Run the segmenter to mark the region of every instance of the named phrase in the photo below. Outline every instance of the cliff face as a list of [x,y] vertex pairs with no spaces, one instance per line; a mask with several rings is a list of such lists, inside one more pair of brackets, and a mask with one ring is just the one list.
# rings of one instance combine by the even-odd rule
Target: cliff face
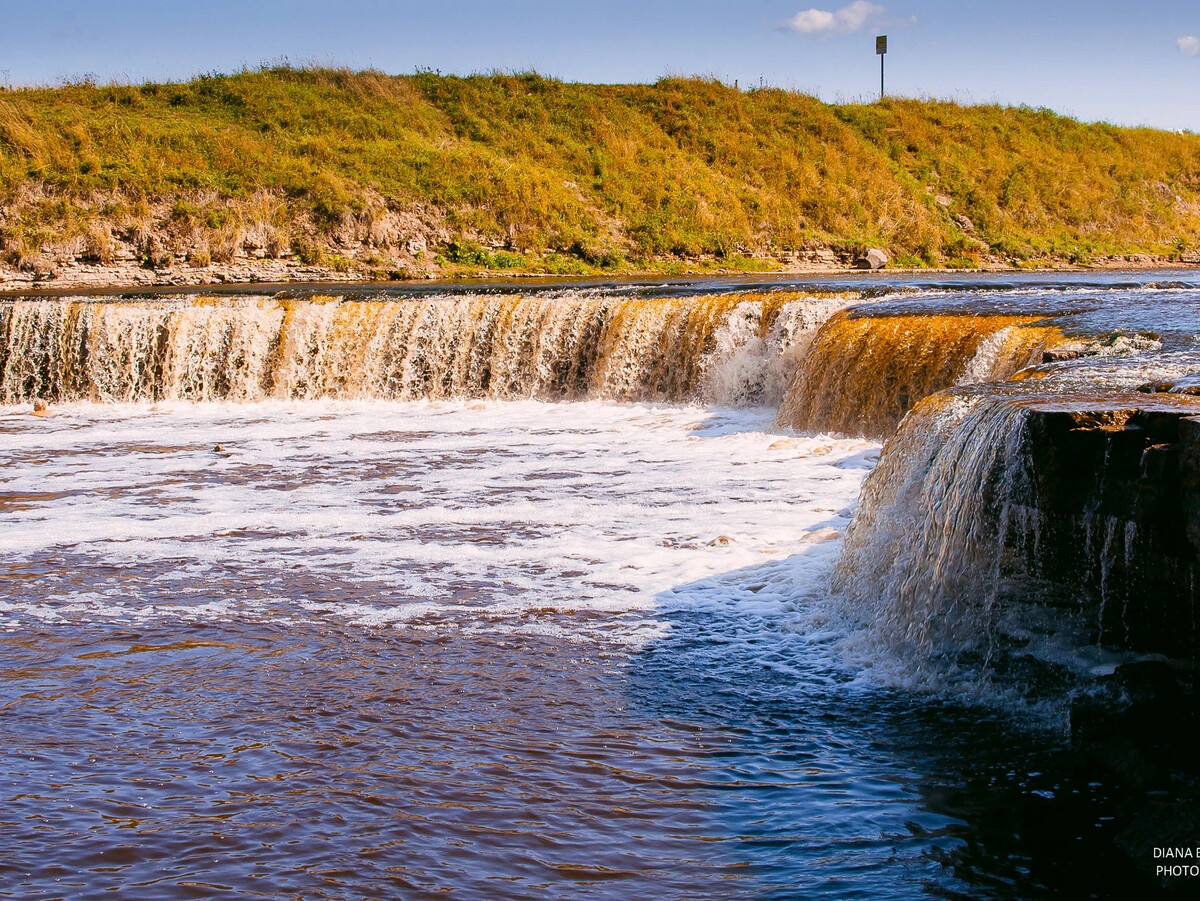
[[985,646],[1021,648],[1053,634],[1075,647],[1097,646],[1112,650],[1159,653],[1187,659],[1200,659],[1200,403],[1193,398],[1161,397],[1140,402],[1136,395],[1040,397],[987,388],[943,392],[920,402],[885,446],[878,466],[867,480],[839,566],[835,587],[854,599],[890,643],[932,656]]
[[1200,654],[1200,420],[1187,409],[1175,410],[1126,408],[1084,411],[1030,410],[1027,415],[1023,453],[1026,463],[1014,489],[1026,528],[1009,530],[1006,539],[1009,568],[1049,584],[1044,597],[1060,604],[1078,604],[1090,610],[1096,640],[1102,645],[1195,658]]
[[502,270],[579,274],[599,271],[797,268],[847,265],[864,246],[884,247],[898,265],[1068,264],[1192,259],[1200,246],[1200,137],[1082,123],[1042,111],[895,99],[872,105],[832,105],[780,90],[743,91],[707,80],[665,79],[654,85],[567,85],[535,75],[454,77],[284,69],[205,77],[186,83],[0,90],[0,275],[12,282],[90,280],[107,271],[111,281],[191,282],[227,278],[410,276]]

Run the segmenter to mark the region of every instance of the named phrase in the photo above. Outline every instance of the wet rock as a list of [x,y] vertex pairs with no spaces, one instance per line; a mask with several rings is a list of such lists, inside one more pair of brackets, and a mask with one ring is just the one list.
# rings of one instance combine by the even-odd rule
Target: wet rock
[[1071,738],[1077,746],[1108,746],[1117,741],[1133,746],[1141,746],[1141,752],[1168,751],[1173,758],[1176,748],[1166,747],[1172,738],[1179,739],[1192,733],[1191,725],[1195,714],[1193,699],[1184,675],[1163,660],[1147,659],[1119,665],[1112,674],[1099,679],[1091,691],[1073,699],[1070,714]]
[[1094,629],[1094,640],[1109,647],[1192,658],[1200,656],[1200,418],[1189,418],[1186,409],[1108,409],[1067,411],[1050,408],[1029,410],[1021,446],[1022,466],[1004,486],[1009,518],[1022,524],[1005,532],[1007,569],[1011,578],[1029,578],[1047,586],[1043,593],[1046,602],[1079,610]]
[[859,257],[854,262],[854,267],[859,269],[874,270],[880,269],[885,267],[889,261],[887,256],[882,250],[875,248],[870,248],[866,253]]
[[1162,341],[1156,334],[1149,332],[1141,332],[1134,334],[1116,332],[1100,339],[1089,342],[1084,348],[1084,355],[1117,356],[1124,356],[1162,348]]
[[1177,379],[1159,379],[1144,383],[1138,386],[1137,391],[1144,393],[1164,393],[1200,396],[1200,379],[1195,374]]
[[1061,362],[1076,359],[1085,355],[1085,350],[1078,348],[1055,348],[1043,351],[1042,360],[1043,363],[1050,363]]
[[1179,458],[1180,480],[1179,487],[1186,537],[1195,552],[1200,555],[1200,417],[1184,417],[1179,423]]

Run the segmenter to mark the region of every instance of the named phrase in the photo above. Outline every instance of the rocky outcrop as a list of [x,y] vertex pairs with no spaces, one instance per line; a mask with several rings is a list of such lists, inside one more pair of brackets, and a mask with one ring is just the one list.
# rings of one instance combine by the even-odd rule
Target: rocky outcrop
[[879,464],[866,481],[835,578],[835,588],[857,602],[884,636],[899,647],[937,656],[984,643],[1022,648],[1044,631],[1072,644],[1200,659],[1200,401],[1190,397],[1146,398],[1112,393],[1107,397],[1026,394],[1011,388],[943,391],[918,404],[885,446]]
[[874,270],[880,269],[885,267],[889,261],[887,256],[882,250],[875,248],[871,248],[862,255],[855,259],[854,264],[855,268],[859,269]]
[[[98,196],[80,204],[75,214],[90,224],[85,233],[57,241],[32,242],[0,229],[0,290],[167,286],[249,282],[364,281],[433,277],[440,268],[435,255],[452,239],[439,209],[424,204],[389,204],[374,194],[361,212],[343,212],[336,220],[320,221],[278,192],[261,192],[249,198],[223,200],[201,192],[146,202],[120,219],[105,219],[105,206],[117,204],[121,197]],[[16,214],[0,206],[0,226]]]
[[1023,464],[1007,487],[1023,528],[1006,530],[1008,569],[1043,583],[1043,600],[1093,609],[1096,641],[1111,647],[1195,657],[1200,653],[1200,418],[1188,415],[1200,409],[1105,409],[1068,411],[1036,408],[1027,411],[1021,453]]

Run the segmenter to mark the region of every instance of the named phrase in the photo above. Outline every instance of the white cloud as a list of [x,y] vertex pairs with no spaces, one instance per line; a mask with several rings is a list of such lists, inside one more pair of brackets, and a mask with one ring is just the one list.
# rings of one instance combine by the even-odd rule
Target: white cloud
[[1180,52],[1192,56],[1200,55],[1200,38],[1193,35],[1188,35],[1177,38],[1177,46]]
[[882,16],[886,11],[885,7],[863,0],[857,0],[836,11],[823,10],[814,8],[800,12],[787,22],[786,28],[805,34],[832,33],[847,33],[857,31],[869,22]]
[[862,0],[854,0],[856,1],[838,11],[835,15],[839,22],[849,31],[857,31],[871,19],[877,18],[886,12],[884,7]]
[[834,30],[837,23],[833,12],[813,8],[799,13],[790,20],[787,27],[801,33],[814,33]]

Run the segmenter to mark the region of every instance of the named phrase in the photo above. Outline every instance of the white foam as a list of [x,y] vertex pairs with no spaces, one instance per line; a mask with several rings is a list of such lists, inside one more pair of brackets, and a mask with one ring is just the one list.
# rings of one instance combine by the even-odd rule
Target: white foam
[[31,618],[48,624],[85,618],[329,618],[362,628],[518,629],[638,642],[663,633],[663,615],[673,610],[736,610],[752,618],[783,616],[822,583],[833,566],[862,479],[879,452],[875,443],[772,433],[772,411],[608,403],[318,401],[244,404],[63,405],[48,420],[29,417],[25,408],[0,408],[0,494],[9,524],[0,536],[6,567],[25,576],[0,604],[0,627]]
[[714,334],[713,347],[704,360],[702,395],[711,402],[736,406],[757,404],[778,407],[817,329],[852,299],[850,295],[816,295],[784,304],[766,332],[762,327],[764,311],[761,304],[748,302],[736,305]]

